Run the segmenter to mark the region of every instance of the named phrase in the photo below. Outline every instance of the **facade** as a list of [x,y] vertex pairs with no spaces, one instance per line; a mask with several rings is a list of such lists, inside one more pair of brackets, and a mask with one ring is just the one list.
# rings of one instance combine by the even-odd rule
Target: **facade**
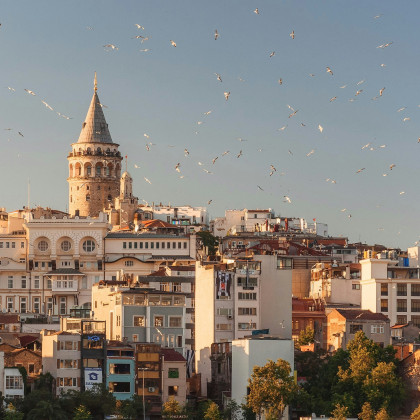
[[389,319],[384,315],[380,313],[373,313],[369,310],[351,309],[333,309],[327,316],[327,335],[326,339],[327,351],[332,352],[340,348],[345,350],[348,344],[354,337],[358,331],[363,331],[366,337],[372,340],[377,344],[383,347],[391,344],[390,325]]
[[20,372],[18,367],[4,367],[4,374],[3,378],[4,383],[3,387],[4,391],[3,395],[5,399],[9,399],[24,398],[24,383],[22,374]]
[[186,359],[178,352],[173,349],[167,348],[161,348],[160,352],[161,352],[163,383],[163,388],[162,403],[164,403],[171,399],[174,399],[179,402],[181,406],[185,406],[186,400],[187,387],[186,380],[187,376]]
[[135,349],[129,345],[121,342],[113,341],[109,341],[107,345],[106,376],[106,385],[109,390],[117,400],[125,400],[131,398],[135,393],[136,378],[135,359]]
[[361,307],[376,312],[380,312],[386,315],[390,319],[391,325],[400,324],[405,324],[411,321],[416,326],[420,327],[420,268],[416,265],[412,267],[405,265],[398,260],[380,259],[365,259],[360,261],[362,269],[361,274]]
[[291,339],[292,333],[292,278],[291,261],[286,257],[274,255],[256,255],[251,259],[229,259],[217,264],[202,263],[196,263],[195,325],[196,371],[201,373],[201,389],[205,396],[207,391],[207,382],[211,382],[211,344],[216,343],[229,342],[250,335],[253,331],[267,330],[272,334]]

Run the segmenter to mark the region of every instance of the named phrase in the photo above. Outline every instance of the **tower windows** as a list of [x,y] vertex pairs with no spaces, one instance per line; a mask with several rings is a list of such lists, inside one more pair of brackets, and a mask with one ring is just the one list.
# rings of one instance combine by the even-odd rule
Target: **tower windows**
[[112,201],[112,197],[110,193],[108,196],[108,201]]
[[66,252],[70,250],[71,248],[71,242],[67,240],[64,240],[61,244],[61,249]]
[[102,154],[102,150],[99,146],[97,149],[97,154],[101,155]]
[[38,244],[38,249],[43,252],[47,251],[48,249],[48,242],[44,240],[41,240]]
[[86,201],[90,201],[90,194],[87,194],[86,197]]
[[96,168],[96,176],[101,176],[101,165],[97,165]]
[[91,176],[92,172],[92,168],[89,164],[86,168],[86,174],[87,176]]
[[107,177],[109,177],[111,172],[110,169],[110,168],[108,165],[105,169],[105,173]]

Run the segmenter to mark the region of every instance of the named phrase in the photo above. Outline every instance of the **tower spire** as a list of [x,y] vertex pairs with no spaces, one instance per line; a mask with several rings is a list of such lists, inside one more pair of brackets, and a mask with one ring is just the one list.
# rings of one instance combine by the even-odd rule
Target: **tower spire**
[[94,91],[96,94],[97,90],[97,74],[95,70],[94,77]]

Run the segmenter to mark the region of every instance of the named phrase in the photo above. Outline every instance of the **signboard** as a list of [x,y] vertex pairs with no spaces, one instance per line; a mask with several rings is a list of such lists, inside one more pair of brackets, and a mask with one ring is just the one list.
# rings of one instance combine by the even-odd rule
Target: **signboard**
[[96,385],[98,385],[102,384],[102,368],[85,368],[84,372],[85,380],[85,388],[86,390],[91,389]]
[[216,271],[215,274],[216,280],[215,278],[216,284],[216,299],[219,299],[230,298],[231,296],[232,274],[228,272],[220,271]]

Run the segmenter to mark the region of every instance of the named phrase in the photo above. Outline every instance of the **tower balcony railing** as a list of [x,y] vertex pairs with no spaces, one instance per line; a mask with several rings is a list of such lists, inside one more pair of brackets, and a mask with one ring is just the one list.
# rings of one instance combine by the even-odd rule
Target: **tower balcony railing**
[[115,151],[82,151],[80,152],[69,152],[68,157],[88,156],[97,156],[116,157],[121,157],[121,153],[119,151],[113,152]]

